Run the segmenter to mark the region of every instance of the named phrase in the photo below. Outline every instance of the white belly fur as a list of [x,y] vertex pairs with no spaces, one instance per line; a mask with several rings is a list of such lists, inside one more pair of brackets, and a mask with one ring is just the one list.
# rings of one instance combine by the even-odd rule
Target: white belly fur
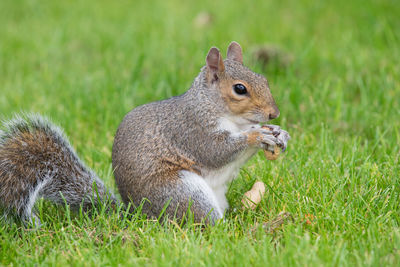
[[243,152],[238,156],[236,160],[223,167],[219,169],[205,172],[204,179],[213,191],[221,209],[224,212],[229,206],[225,195],[228,187],[228,183],[232,181],[238,174],[241,166],[246,162],[256,153],[257,149],[252,148],[247,150]]

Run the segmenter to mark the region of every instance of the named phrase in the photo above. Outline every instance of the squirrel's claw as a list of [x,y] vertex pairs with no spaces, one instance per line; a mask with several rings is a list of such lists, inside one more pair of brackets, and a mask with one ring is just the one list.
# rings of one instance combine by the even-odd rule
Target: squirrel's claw
[[267,127],[271,130],[272,134],[276,137],[280,134],[282,130],[281,130],[280,126],[276,125],[264,125]]
[[279,140],[279,143],[276,144],[281,148],[283,152],[286,150],[288,141],[291,139],[291,138],[288,132],[284,130],[280,130],[280,132],[278,136],[277,135],[277,140]]

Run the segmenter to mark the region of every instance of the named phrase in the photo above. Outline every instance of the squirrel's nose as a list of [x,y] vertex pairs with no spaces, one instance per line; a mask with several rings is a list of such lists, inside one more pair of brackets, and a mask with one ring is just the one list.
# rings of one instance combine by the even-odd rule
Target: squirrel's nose
[[275,111],[269,114],[269,119],[271,120],[276,118],[280,115],[280,111],[278,110],[276,111]]

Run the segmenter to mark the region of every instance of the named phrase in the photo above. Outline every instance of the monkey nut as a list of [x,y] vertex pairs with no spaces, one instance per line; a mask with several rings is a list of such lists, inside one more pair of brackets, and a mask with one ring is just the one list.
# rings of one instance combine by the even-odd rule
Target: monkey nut
[[[280,153],[280,148],[278,146],[274,146],[274,150],[273,152],[268,150],[264,150],[264,154],[267,159],[270,160],[275,160],[279,157]],[[270,130],[273,130],[267,126],[262,126],[262,128]]]
[[274,151],[272,152],[268,150],[264,150],[264,154],[267,159],[270,160],[275,160],[279,157],[280,151],[279,147],[278,146],[274,146]]
[[256,181],[250,191],[245,193],[243,198],[242,200],[243,208],[251,209],[255,209],[258,203],[259,204],[260,203],[265,193],[265,184],[260,181]]

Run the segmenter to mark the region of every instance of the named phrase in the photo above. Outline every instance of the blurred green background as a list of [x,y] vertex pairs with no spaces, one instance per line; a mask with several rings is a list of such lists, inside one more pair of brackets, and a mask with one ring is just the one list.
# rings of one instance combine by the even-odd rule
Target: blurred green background
[[[47,225],[38,232],[20,234],[25,230],[1,223],[1,264],[55,264],[65,261],[70,264],[179,264],[212,265],[245,264],[260,265],[272,261],[278,265],[356,265],[399,264],[400,252],[400,186],[399,182],[400,112],[400,2],[395,0],[365,1],[184,1],[129,1],[77,0],[69,1],[27,0],[1,0],[0,5],[0,118],[6,119],[21,111],[36,112],[49,116],[63,127],[82,158],[102,176],[110,187],[115,188],[111,170],[111,150],[114,134],[120,121],[129,110],[139,105],[173,96],[186,91],[204,63],[207,52],[211,46],[218,46],[224,55],[228,45],[233,39],[243,45],[245,65],[266,76],[281,112],[280,118],[274,121],[290,132],[292,139],[285,157],[273,163],[266,163],[261,154],[248,163],[230,189],[228,197],[232,207],[237,207],[242,194],[259,178],[268,184],[270,193],[256,213],[244,214],[232,208],[227,224],[200,233],[186,228],[188,239],[183,240],[176,236],[176,229],[139,222],[121,225],[112,221],[85,221],[83,229],[101,229],[101,235],[114,237],[97,244],[91,235],[84,235],[76,229],[78,222],[63,223],[63,213],[50,208]],[[273,234],[247,236],[248,229],[252,224],[270,219],[283,210],[289,210],[298,220]],[[126,244],[121,237],[146,232],[135,240],[139,245]],[[313,214],[317,219],[311,226],[303,224],[305,214]],[[50,236],[53,240],[52,246],[48,244]]]

